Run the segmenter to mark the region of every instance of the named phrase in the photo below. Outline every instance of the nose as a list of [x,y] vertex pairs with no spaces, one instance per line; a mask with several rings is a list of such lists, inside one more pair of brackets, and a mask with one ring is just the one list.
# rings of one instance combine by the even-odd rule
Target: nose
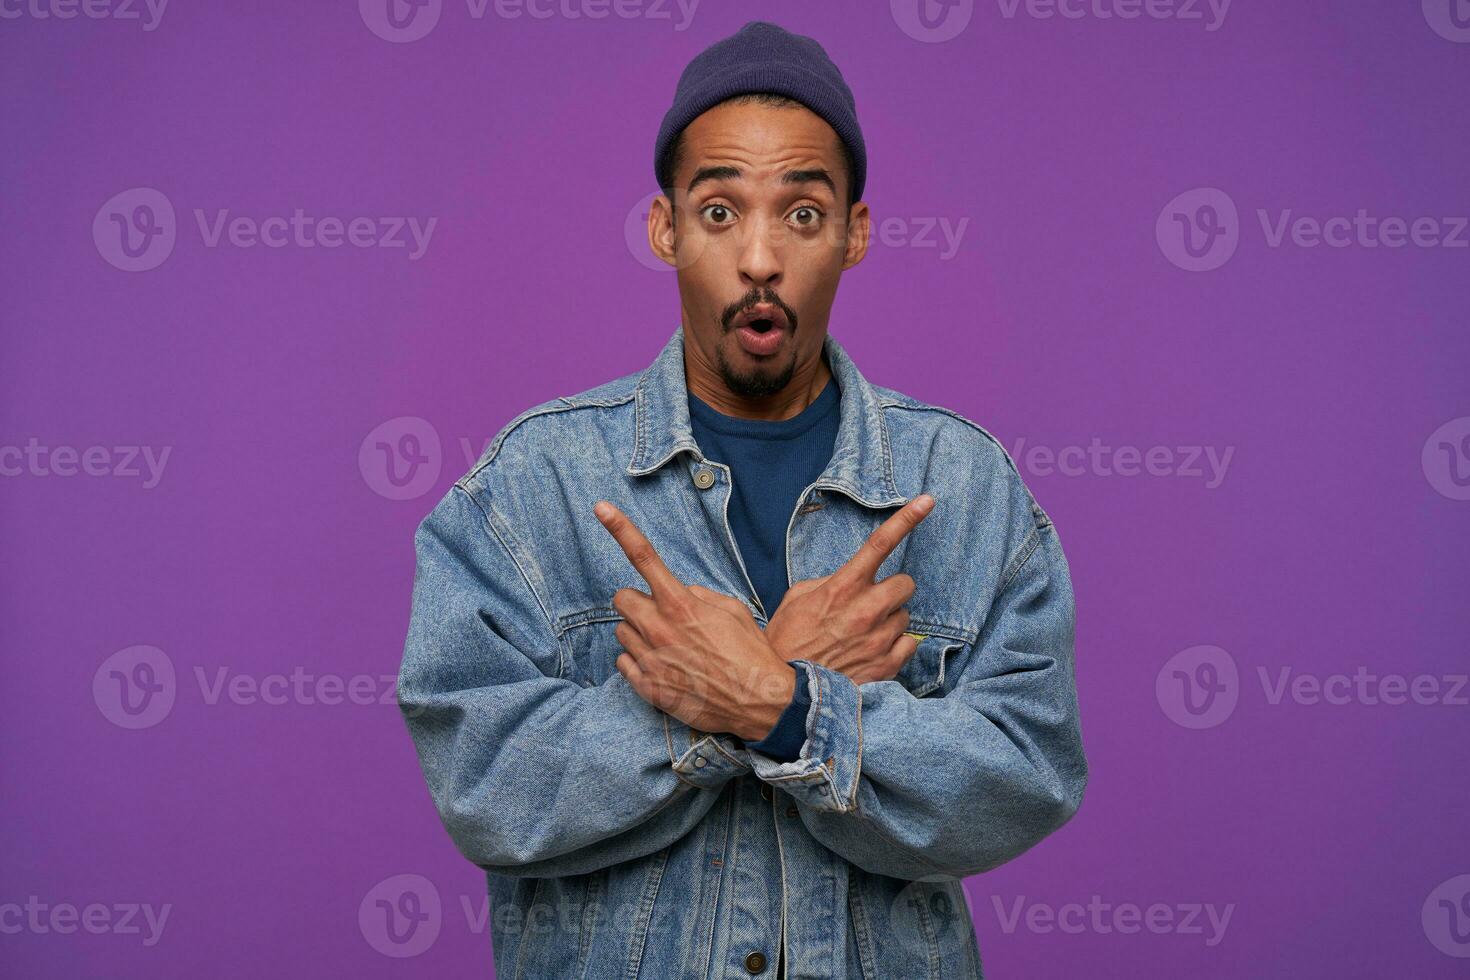
[[774,287],[781,282],[782,266],[783,222],[772,223],[769,219],[753,219],[746,223],[747,234],[742,243],[739,259],[739,271],[743,284],[752,287]]

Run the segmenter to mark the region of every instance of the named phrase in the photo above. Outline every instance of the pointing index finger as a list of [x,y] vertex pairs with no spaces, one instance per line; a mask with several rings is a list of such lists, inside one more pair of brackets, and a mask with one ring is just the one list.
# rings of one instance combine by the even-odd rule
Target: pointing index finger
[[899,544],[931,511],[936,500],[926,492],[913,499],[874,530],[855,554],[841,569],[843,574],[861,577],[864,582],[872,583],[880,566]]
[[599,501],[594,507],[594,513],[619,545],[633,567],[648,584],[655,600],[665,593],[681,587],[681,583],[667,567],[640,529],[617,506],[605,501]]

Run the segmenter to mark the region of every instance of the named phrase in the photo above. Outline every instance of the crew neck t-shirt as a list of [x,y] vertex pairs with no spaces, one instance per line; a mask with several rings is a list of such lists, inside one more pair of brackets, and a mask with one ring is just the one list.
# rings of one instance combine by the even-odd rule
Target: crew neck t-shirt
[[[815,399],[797,415],[785,420],[757,420],[724,415],[690,392],[688,400],[693,437],[706,458],[730,467],[732,488],[727,510],[731,529],[749,577],[768,616],[774,614],[788,588],[785,549],[786,532],[799,495],[825,470],[834,450],[840,415],[840,389],[833,375]],[[767,737],[748,746],[784,762],[797,758],[805,736],[805,717],[810,703],[803,674],[797,670],[796,693]]]

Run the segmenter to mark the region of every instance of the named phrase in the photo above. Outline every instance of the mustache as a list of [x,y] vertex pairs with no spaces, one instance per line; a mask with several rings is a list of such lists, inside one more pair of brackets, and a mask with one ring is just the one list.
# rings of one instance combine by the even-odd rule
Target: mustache
[[722,327],[727,331],[731,328],[733,320],[743,312],[761,304],[768,304],[776,306],[782,310],[794,335],[798,325],[798,319],[796,311],[782,301],[771,288],[752,288],[738,301],[727,306],[721,316]]

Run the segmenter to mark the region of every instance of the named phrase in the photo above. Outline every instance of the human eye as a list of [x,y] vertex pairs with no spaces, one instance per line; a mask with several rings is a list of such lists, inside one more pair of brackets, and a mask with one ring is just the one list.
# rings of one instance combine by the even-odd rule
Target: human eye
[[788,217],[793,220],[796,227],[803,229],[814,229],[820,226],[823,213],[815,204],[802,204],[795,208]]
[[721,226],[733,223],[735,216],[733,211],[728,205],[718,202],[712,202],[700,208],[699,213],[709,223],[716,226]]

